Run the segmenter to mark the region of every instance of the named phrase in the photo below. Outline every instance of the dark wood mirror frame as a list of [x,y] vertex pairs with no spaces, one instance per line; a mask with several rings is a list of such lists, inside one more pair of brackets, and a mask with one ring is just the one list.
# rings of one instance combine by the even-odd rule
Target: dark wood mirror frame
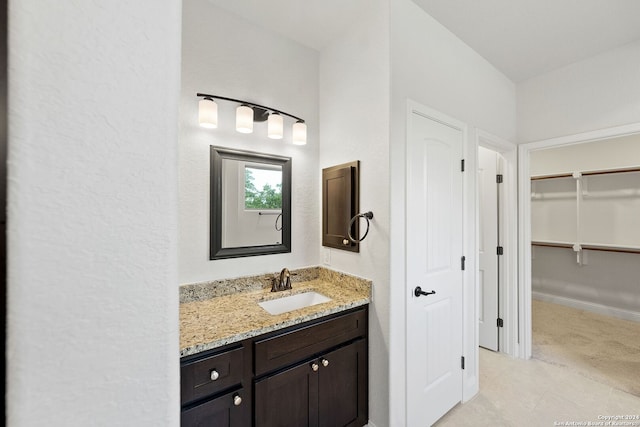
[[[210,260],[273,254],[291,252],[291,197],[292,175],[292,158],[248,151],[238,150],[221,147],[210,146],[210,234]],[[223,202],[222,195],[223,190],[222,173],[222,159],[227,159],[275,165],[282,166],[282,243],[265,245],[223,248],[222,243],[222,206]]]

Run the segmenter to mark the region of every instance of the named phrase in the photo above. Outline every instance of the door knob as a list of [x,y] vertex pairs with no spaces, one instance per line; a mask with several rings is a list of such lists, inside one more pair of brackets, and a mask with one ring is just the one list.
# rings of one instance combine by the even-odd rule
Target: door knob
[[319,367],[319,365],[315,362],[311,364],[311,367],[313,371],[318,371]]
[[329,365],[329,361],[328,360],[323,358],[321,361],[322,365],[325,367],[327,367]]
[[421,287],[419,286],[417,287],[416,287],[414,291],[414,295],[417,297],[422,296],[420,295],[427,296],[433,294],[437,293],[436,292],[432,290],[433,291],[423,291]]

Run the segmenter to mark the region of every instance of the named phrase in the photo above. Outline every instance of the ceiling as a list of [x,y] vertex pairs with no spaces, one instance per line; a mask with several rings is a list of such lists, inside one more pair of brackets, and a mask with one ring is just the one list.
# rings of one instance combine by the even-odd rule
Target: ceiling
[[209,0],[209,2],[222,9],[240,16],[253,23],[297,41],[302,44],[317,50],[321,50],[346,31],[352,23],[358,20],[370,5],[371,0],[321,0],[317,1],[300,0]]
[[[640,39],[640,0],[412,0],[516,83]],[[338,37],[371,6],[370,0],[329,0],[313,1],[287,0],[208,0],[218,7],[239,15],[252,22],[315,49],[320,50]]]

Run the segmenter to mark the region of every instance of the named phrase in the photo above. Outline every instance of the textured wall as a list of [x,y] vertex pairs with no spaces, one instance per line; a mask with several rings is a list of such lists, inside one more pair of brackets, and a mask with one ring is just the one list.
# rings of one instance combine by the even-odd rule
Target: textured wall
[[385,1],[375,1],[348,32],[321,52],[320,61],[320,110],[321,122],[320,169],[360,159],[360,211],[373,211],[374,215],[368,236],[360,245],[360,253],[355,253],[334,249],[322,248],[322,253],[330,258],[329,267],[373,280],[373,302],[370,307],[369,380],[369,419],[378,427],[386,426],[388,421],[389,389],[388,385],[389,365],[388,352],[389,294],[390,290],[389,267],[389,125],[388,114],[389,92],[389,60],[388,11]]
[[9,206],[8,424],[14,426],[68,426],[177,425],[179,421],[177,249],[177,106],[179,90],[180,1],[43,2],[34,0],[10,0]]
[[[262,29],[203,0],[184,1],[183,18],[182,85],[180,105],[179,184],[180,209],[179,258],[179,280],[181,284],[277,271],[284,267],[295,268],[318,264],[320,211],[318,192],[320,173],[318,165],[318,52]],[[223,146],[292,157],[292,253],[209,261],[209,145]],[[219,102],[219,129],[199,128],[197,121],[197,91],[250,101],[282,110],[305,119],[308,127],[308,141],[306,146],[294,146],[291,142],[291,119],[285,117],[285,136],[283,140],[271,140],[266,137],[266,123],[255,124],[253,134],[240,134],[235,131],[235,104]]]

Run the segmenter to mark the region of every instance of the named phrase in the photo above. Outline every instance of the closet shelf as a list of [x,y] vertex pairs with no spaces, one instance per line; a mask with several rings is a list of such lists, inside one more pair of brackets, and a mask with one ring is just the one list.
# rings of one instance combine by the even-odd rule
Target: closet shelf
[[[599,175],[624,173],[640,172],[640,167],[629,167],[627,168],[620,168],[610,169],[594,170],[580,172],[582,176]],[[531,181],[538,180],[552,179],[565,178],[572,178],[574,173],[562,173],[560,174],[538,175],[530,177]]]
[[[580,245],[583,250],[589,250],[624,253],[640,253],[640,248],[636,247],[620,245],[603,244],[581,243]],[[536,240],[531,242],[532,246],[555,247],[573,249],[574,243],[555,241]]]

